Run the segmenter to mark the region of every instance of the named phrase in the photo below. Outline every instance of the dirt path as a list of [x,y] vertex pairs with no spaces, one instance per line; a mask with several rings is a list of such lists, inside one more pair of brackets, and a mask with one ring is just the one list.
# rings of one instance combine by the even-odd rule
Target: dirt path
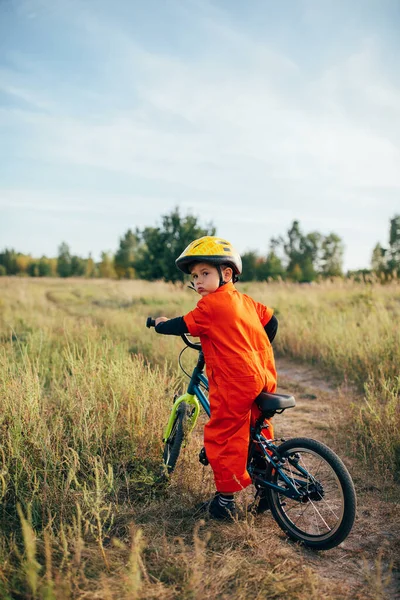
[[[360,586],[364,587],[372,598],[400,598],[400,578],[399,574],[400,550],[400,506],[398,500],[393,502],[393,488],[375,480],[363,471],[356,459],[346,456],[337,435],[335,435],[338,411],[344,410],[343,399],[339,400],[338,390],[327,382],[326,378],[315,368],[298,364],[285,359],[277,360],[280,386],[278,392],[295,394],[297,405],[295,409],[287,411],[276,420],[276,434],[289,438],[301,435],[314,438],[326,443],[340,455],[351,473],[356,486],[358,503],[357,518],[354,528],[349,537],[337,548],[328,552],[315,553],[307,552],[307,561],[322,577],[334,580],[346,581],[350,587],[359,590]],[[357,401],[354,391],[342,389],[349,401]],[[392,500],[387,499],[391,493]]]
[[[224,524],[194,516],[193,506],[210,497],[215,488],[211,469],[198,464],[198,452],[202,445],[202,426],[198,427],[180,457],[178,466],[165,493],[135,504],[126,517],[142,530],[146,545],[144,559],[149,578],[144,598],[170,599],[191,598],[198,600],[230,599],[247,600],[251,598],[258,600],[392,600],[400,597],[400,589],[398,573],[400,552],[400,506],[393,501],[394,491],[393,486],[370,477],[346,450],[348,434],[338,437],[336,423],[344,419],[345,402],[336,389],[315,368],[280,359],[278,365],[280,392],[294,393],[297,403],[296,407],[275,418],[276,437],[311,437],[324,442],[339,454],[346,464],[355,482],[358,500],[357,520],[348,538],[338,547],[325,552],[315,552],[291,542],[279,528],[269,511],[256,517],[243,511],[237,522]],[[254,499],[254,488],[250,486],[237,497],[239,508],[244,508]],[[122,531],[126,524],[118,524]],[[200,424],[206,420],[203,413]]]

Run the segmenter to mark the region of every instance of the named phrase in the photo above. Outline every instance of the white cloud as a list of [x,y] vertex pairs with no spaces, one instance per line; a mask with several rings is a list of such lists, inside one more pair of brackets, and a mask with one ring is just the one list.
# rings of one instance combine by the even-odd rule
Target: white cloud
[[[230,221],[273,223],[287,227],[291,218],[348,230],[349,224],[341,223],[340,209],[352,222],[362,206],[364,219],[376,220],[376,208],[389,188],[388,210],[394,211],[393,190],[400,190],[400,89],[380,73],[379,41],[366,38],[360,41],[359,50],[312,78],[306,69],[267,43],[255,42],[246,32],[237,30],[223,21],[224,15],[209,4],[197,3],[198,17],[209,51],[199,58],[174,57],[143,48],[130,38],[129,25],[110,23],[74,5],[77,14],[68,12],[69,22],[75,21],[88,37],[86,44],[96,49],[107,68],[101,70],[94,90],[68,83],[61,86],[43,87],[52,77],[51,73],[36,75],[34,70],[8,74],[2,90],[31,105],[32,109],[2,108],[0,123],[24,132],[18,139],[18,155],[23,158],[74,169],[96,168],[115,177],[121,174],[130,177],[136,193],[114,200],[125,206],[126,197],[141,205],[143,196],[134,182],[143,178],[154,183],[154,197],[174,205],[174,195],[182,199],[182,190],[187,190],[187,205],[203,209],[211,197],[209,218],[224,211]],[[62,191],[54,190],[51,195],[58,196],[57,207],[68,201]],[[236,62],[228,60],[230,54],[241,59]],[[27,7],[31,13],[36,2],[30,2]],[[92,196],[86,195],[88,207],[93,201]],[[42,207],[55,207],[51,200]],[[83,210],[83,203],[78,203],[75,210]],[[105,38],[106,48],[100,49]]]
[[208,74],[201,70],[190,70],[178,63],[168,67],[163,63],[162,76],[140,89],[141,107],[129,113],[120,114],[104,119],[96,119],[32,113],[21,111],[16,115],[35,133],[25,142],[25,151],[32,156],[40,156],[45,160],[98,167],[181,184],[206,191],[243,193],[248,185],[245,164],[250,163],[258,184],[267,187],[271,178],[312,183],[316,180],[330,185],[400,187],[400,155],[398,141],[351,121],[345,116],[333,115],[322,105],[310,114],[290,99],[280,97],[278,91],[263,83],[261,76],[238,77],[217,72]]
[[[109,194],[98,192],[94,193],[70,192],[61,192],[57,189],[51,190],[12,189],[0,188],[0,209],[23,209],[36,212],[61,213],[86,213],[91,214],[95,211],[97,216],[102,215],[106,216],[115,215],[116,207],[123,207],[123,215],[137,218],[143,211],[143,207],[151,201],[151,206],[160,208],[167,202],[165,197],[133,195]],[[168,198],[168,202],[173,202],[173,198]]]

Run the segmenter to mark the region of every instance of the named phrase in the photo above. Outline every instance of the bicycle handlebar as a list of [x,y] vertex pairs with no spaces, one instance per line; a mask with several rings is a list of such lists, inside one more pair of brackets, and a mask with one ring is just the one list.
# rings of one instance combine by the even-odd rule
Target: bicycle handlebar
[[[201,344],[199,343],[194,343],[190,341],[187,335],[188,334],[183,334],[180,336],[187,346],[198,351],[201,351]],[[152,317],[148,317],[146,321],[146,327],[149,328],[154,327],[156,326],[155,321]]]
[[181,337],[182,339],[188,347],[192,348],[198,351],[200,351],[202,350],[201,345],[200,343],[194,343],[190,341],[187,335],[188,334],[182,334]]
[[149,328],[154,327],[156,326],[155,321],[156,320],[151,317],[148,317],[146,321],[146,327]]

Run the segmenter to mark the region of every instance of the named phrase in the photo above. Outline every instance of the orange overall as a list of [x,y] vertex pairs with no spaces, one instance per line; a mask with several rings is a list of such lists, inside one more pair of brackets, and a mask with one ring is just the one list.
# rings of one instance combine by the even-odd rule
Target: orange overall
[[[273,352],[264,328],[271,318],[273,311],[236,290],[232,283],[228,283],[201,299],[194,310],[183,317],[190,334],[200,337],[205,358],[207,374],[209,382],[209,394],[211,417],[204,429],[204,442],[207,456],[213,470],[217,491],[230,493],[241,490],[250,484],[251,480],[246,468],[250,428],[250,422],[254,423],[260,412],[253,402],[261,391],[275,392],[276,388],[276,373]],[[271,424],[265,437],[274,437]]]

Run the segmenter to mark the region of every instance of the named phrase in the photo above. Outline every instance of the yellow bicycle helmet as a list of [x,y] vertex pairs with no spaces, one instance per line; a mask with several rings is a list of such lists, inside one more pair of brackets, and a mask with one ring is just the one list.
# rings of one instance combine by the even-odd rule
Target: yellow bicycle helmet
[[206,262],[216,266],[220,272],[220,265],[227,265],[232,268],[234,275],[234,281],[237,281],[237,276],[242,273],[242,263],[240,255],[234,248],[231,243],[222,238],[214,236],[206,236],[192,241],[176,260],[176,266],[186,274],[190,274],[189,266],[195,262]]

